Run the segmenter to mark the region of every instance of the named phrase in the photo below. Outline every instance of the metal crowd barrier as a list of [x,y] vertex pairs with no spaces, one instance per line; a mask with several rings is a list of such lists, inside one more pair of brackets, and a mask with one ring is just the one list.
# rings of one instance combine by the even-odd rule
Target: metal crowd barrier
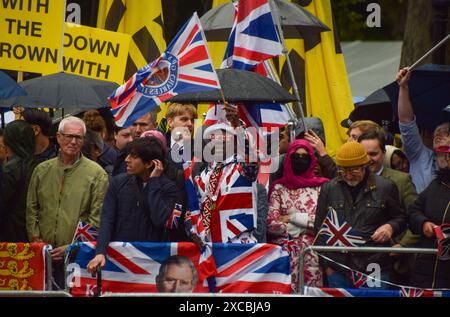
[[321,246],[309,246],[303,250],[300,254],[299,272],[299,291],[302,296],[304,293],[304,259],[305,255],[309,252],[319,251],[324,252],[333,252],[356,253],[396,253],[413,254],[417,253],[424,254],[437,254],[438,250],[437,249],[415,248],[404,248],[382,247],[343,247]]
[[292,294],[267,294],[245,293],[106,293],[101,295],[101,297],[170,297],[193,298],[211,297],[218,298],[224,297],[255,298],[281,298],[304,297],[311,297],[306,295]]
[[73,297],[68,293],[64,291],[0,291],[0,297]]

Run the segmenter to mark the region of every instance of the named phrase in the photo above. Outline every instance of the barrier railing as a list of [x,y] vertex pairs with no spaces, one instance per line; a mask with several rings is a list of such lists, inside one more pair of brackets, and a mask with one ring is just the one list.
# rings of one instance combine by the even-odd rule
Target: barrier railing
[[73,297],[68,293],[64,291],[0,291],[0,297]]
[[437,254],[438,249],[412,248],[404,248],[382,247],[343,247],[321,246],[309,246],[303,250],[300,254],[299,272],[301,272],[299,275],[299,290],[301,295],[305,294],[304,293],[304,262],[304,258],[307,253],[316,251],[323,252],[333,252],[356,253],[390,253],[417,254],[417,253],[424,254]]

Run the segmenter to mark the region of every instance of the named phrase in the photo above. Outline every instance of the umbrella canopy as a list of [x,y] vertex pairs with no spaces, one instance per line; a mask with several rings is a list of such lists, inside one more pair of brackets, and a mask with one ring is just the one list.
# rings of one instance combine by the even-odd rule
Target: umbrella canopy
[[99,80],[61,72],[24,81],[18,84],[27,91],[27,96],[17,97],[11,98],[0,102],[0,107],[11,107],[17,105],[32,108],[44,107],[59,108],[69,108],[85,109],[109,107],[109,102],[106,98],[119,86],[115,83]]
[[6,99],[17,96],[22,96],[26,95],[26,93],[24,89],[19,85],[9,76],[5,73],[1,71],[0,72],[0,99]]
[[[450,104],[450,66],[444,65],[427,64],[419,67],[413,70],[409,84],[409,92],[415,115],[419,126],[430,129],[434,129],[439,124],[450,120],[442,110]],[[397,82],[393,82],[383,88],[390,99],[392,108],[396,118],[398,118],[397,113],[397,108],[399,89]]]
[[391,101],[388,96],[386,92],[382,89],[378,89],[361,102],[355,103],[355,109],[350,113],[349,118],[344,120],[341,125],[345,127],[350,127],[351,123],[360,120],[371,120],[377,123],[381,126],[395,121],[395,117],[392,110]]
[[[248,71],[233,69],[218,69],[217,73],[226,101],[233,103],[241,102],[246,103],[284,103],[296,101],[296,98],[292,95],[280,85],[274,81],[259,74]],[[181,94],[174,97],[169,100],[173,102],[185,103],[189,102],[198,103],[208,103],[206,102],[222,103],[222,98],[219,90],[212,90],[209,91]]]
[[[313,46],[320,42],[320,32],[329,31],[331,30],[317,18],[299,5],[283,0],[275,0],[274,3],[277,7],[280,16],[281,24],[285,38],[304,38],[307,43],[313,42],[314,44],[305,45],[307,50],[309,46]],[[234,5],[230,2],[214,8],[206,12],[200,19],[208,40],[217,41],[227,41],[233,24],[234,16]]]

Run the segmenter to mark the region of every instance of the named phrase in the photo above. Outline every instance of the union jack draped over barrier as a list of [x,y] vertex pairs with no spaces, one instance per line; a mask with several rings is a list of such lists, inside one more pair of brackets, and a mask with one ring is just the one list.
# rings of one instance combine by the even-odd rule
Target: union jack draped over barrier
[[[278,246],[269,244],[213,244],[213,255],[218,267],[218,273],[213,277],[207,280],[200,278],[194,292],[255,293],[290,293],[291,289],[290,267],[288,254]],[[106,267],[102,270],[102,291],[115,293],[140,292],[156,292],[156,278],[158,274],[160,265],[171,255],[187,256],[197,268],[201,251],[192,243],[132,243],[114,242],[109,244]],[[95,256],[95,243],[89,242],[70,246],[68,259],[72,263],[76,263],[80,268],[79,276],[72,274],[72,284],[71,293],[75,296],[93,296],[96,291],[96,280],[86,270],[87,263]]]
[[198,17],[196,13],[186,23],[159,58],[151,63],[143,67],[124,84],[117,89],[109,98],[117,126],[128,127],[137,119],[155,108],[163,102],[180,93],[193,92],[217,89],[221,88],[214,68],[212,64],[205,37]]
[[323,288],[305,287],[305,295],[320,297],[450,297],[450,291],[440,291],[426,290],[411,288],[406,288],[399,290],[389,290],[355,289],[329,288]]
[[450,260],[450,224],[443,224],[443,225],[436,227],[435,230],[436,235],[438,242],[438,256],[440,260]]
[[325,244],[329,246],[335,246],[346,247],[351,246],[356,247],[356,246],[365,244],[365,238],[361,237],[358,231],[354,229],[343,219],[343,215],[339,214],[331,207],[330,207],[327,215],[318,234],[322,236],[326,239]]

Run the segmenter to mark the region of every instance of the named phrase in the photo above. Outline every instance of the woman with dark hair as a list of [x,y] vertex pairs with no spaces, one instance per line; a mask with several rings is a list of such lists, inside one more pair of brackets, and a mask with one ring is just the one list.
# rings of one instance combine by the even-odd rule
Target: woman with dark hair
[[3,174],[0,193],[3,204],[1,214],[0,241],[13,242],[28,242],[26,227],[26,204],[27,190],[31,174],[35,165],[33,157],[35,144],[34,136],[34,132],[30,124],[22,120],[17,120],[8,124],[4,131],[4,142],[7,149],[9,160],[3,164]]
[[[297,293],[298,283],[298,275],[304,272],[299,272],[299,253],[308,246],[313,244],[314,238],[313,229],[318,198],[321,185],[329,179],[315,176],[314,170],[318,164],[312,147],[307,140],[297,140],[290,144],[285,157],[283,177],[272,184],[269,192],[268,241],[286,247],[290,254],[293,293]],[[320,287],[322,282],[322,273],[319,267],[318,256],[310,254],[305,259],[305,269],[304,273],[306,286]]]

